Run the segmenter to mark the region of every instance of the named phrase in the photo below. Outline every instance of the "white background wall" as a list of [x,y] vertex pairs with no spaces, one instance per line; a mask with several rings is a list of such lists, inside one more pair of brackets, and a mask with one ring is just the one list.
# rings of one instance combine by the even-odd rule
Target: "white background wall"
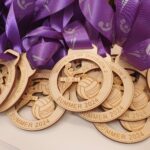
[[7,117],[6,115],[0,115],[0,139],[1,139],[6,142],[15,146],[22,150],[142,150],[142,149],[146,150],[150,150],[150,139],[147,140],[143,142],[136,144],[123,144],[112,141],[102,135],[97,131],[93,125],[78,117],[73,114],[67,112],[59,122],[58,122],[53,126],[52,127],[42,131],[34,132],[24,131],[17,128],[13,125]]

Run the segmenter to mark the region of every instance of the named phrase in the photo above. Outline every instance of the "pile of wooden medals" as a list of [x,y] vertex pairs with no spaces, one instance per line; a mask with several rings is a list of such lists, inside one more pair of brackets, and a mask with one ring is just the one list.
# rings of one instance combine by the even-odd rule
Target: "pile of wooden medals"
[[[144,71],[140,71],[131,66],[121,59],[119,54],[114,51],[112,56],[109,55],[104,58],[100,57],[97,53],[97,49],[95,47],[91,50],[77,51],[69,50],[68,55],[59,61],[52,70],[42,70],[38,71],[31,68],[25,54],[19,55],[15,52],[9,49],[6,53],[11,53],[17,57],[17,58],[8,62],[4,61],[0,61],[0,112],[6,111],[12,122],[19,128],[32,131],[44,129],[54,124],[62,117],[66,110],[74,112],[80,117],[94,124],[97,130],[112,140],[124,143],[135,143],[147,139],[150,135],[150,93],[149,89],[150,85],[150,71],[146,70]],[[30,108],[33,116],[32,120],[27,119],[20,114],[20,111],[26,107]],[[116,128],[116,123],[113,122],[118,122]]]

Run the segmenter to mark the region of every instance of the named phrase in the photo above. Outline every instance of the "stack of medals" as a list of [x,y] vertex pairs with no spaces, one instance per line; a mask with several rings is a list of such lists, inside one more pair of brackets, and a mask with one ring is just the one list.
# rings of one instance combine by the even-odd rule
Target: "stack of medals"
[[[25,53],[19,56],[16,52],[8,49],[7,53],[13,53],[17,58],[13,60],[5,62],[6,61],[0,61],[0,105],[0,112],[6,111],[11,121],[19,128],[32,131],[41,130],[49,127],[58,121],[62,117],[66,110],[73,112],[82,118],[94,124],[98,131],[112,140],[124,143],[134,143],[142,141],[150,137],[150,93],[149,89],[150,85],[150,71],[147,70],[143,71],[139,71],[121,59],[120,54],[115,46],[112,55],[108,55],[104,58],[97,54],[97,49],[94,45],[94,49],[84,50],[69,50],[68,55],[59,61],[52,70],[33,70],[30,66]],[[26,107],[29,107],[32,113],[33,119],[31,120],[21,115],[20,111]],[[116,123],[113,122],[119,122],[116,128]]]

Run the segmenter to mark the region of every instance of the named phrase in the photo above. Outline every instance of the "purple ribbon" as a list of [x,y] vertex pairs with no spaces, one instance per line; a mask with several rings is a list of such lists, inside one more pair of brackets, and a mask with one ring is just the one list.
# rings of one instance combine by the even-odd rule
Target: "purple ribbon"
[[[35,10],[39,13],[36,13],[34,20],[39,20],[49,16],[57,12],[58,12],[63,9],[75,1],[73,0],[57,0],[57,2],[53,0],[44,0],[46,1],[42,0],[37,0],[36,4],[37,10]],[[29,0],[31,1],[33,0]]]
[[116,43],[123,47],[123,51],[122,56],[130,63],[140,69],[146,69],[150,67],[150,27],[149,29],[150,19],[149,15],[150,13],[150,2],[145,0],[115,0],[115,10],[107,0],[97,0],[93,1],[89,0],[59,0],[55,1],[51,0],[3,0],[0,4],[1,8],[0,9],[0,58],[7,59],[12,59],[12,56],[5,54],[4,51],[9,48],[13,49],[19,53],[26,52],[30,63],[33,68],[51,68],[60,59],[66,55],[68,48],[77,49],[82,49],[91,48],[93,42],[98,48],[98,53],[103,56],[107,55],[105,51],[109,52],[112,45]]
[[115,18],[116,34],[115,40],[117,44],[118,43],[121,47],[124,44],[128,37],[136,17],[138,9],[139,9],[140,1],[141,0],[133,0],[127,1],[117,0],[115,1],[116,7]]
[[149,68],[150,68],[150,55],[149,51],[150,47],[150,27],[149,29],[150,21],[150,15],[149,17],[150,11],[150,1],[140,0],[115,0],[115,9],[113,10],[109,3],[105,0],[97,1],[94,2],[89,0],[80,0],[80,7],[84,15],[89,22],[108,40],[113,44],[117,43],[123,47],[123,55],[127,61],[136,67],[142,70]]
[[82,12],[86,18],[93,26],[98,31],[108,39],[108,40],[112,41],[113,39],[113,35],[114,23],[113,25],[114,19],[114,15],[113,10],[109,4],[108,4],[107,0],[95,0],[94,2],[90,0],[79,0],[81,11],[82,9]]
[[6,23],[6,27],[5,25],[6,31],[6,35],[8,39],[12,44],[12,49],[13,49],[19,52],[20,54],[22,50],[21,43],[20,34],[18,28],[18,27],[15,16],[14,11],[13,2],[12,5],[10,7],[7,18]]
[[64,30],[63,35],[65,40],[70,48],[75,49],[83,49],[92,48],[92,44],[90,40],[89,39],[88,35],[84,27],[78,22],[74,22],[65,27]]

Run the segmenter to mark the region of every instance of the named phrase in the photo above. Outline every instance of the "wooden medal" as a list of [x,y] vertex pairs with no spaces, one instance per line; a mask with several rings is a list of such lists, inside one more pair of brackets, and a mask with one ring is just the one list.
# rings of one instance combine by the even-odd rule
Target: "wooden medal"
[[12,60],[8,61],[2,60],[0,62],[0,83],[1,81],[0,86],[0,104],[2,104],[5,100],[9,94],[13,86],[15,80],[16,74],[16,66],[18,62],[20,57],[18,53],[12,50],[7,50],[6,53],[16,56],[16,58]]
[[128,110],[120,117],[119,118],[120,120],[129,121],[137,121],[145,119],[149,117],[150,117],[150,105],[149,98],[150,98],[148,94],[149,93],[148,88],[146,84],[146,79],[141,73],[139,78],[138,76],[139,79],[135,79],[137,80],[134,85],[135,89],[133,100]]
[[[49,94],[48,84],[47,84],[50,72],[49,70],[41,70],[31,77],[28,87],[25,92],[21,98],[19,103],[18,103],[12,108],[8,111],[8,115],[12,122],[18,127],[22,129],[27,130],[33,131],[45,129],[45,128],[49,127],[55,123],[61,118],[65,111],[65,110],[57,105],[53,100],[50,93]],[[23,109],[25,107],[31,107],[32,112],[34,119],[35,120],[29,120],[22,117],[19,113],[19,111]],[[65,95],[68,99],[69,96],[69,93],[67,92],[66,91]]]
[[[53,98],[57,104],[66,109],[70,111],[76,112],[80,112],[87,111],[93,109],[101,104],[106,98],[109,94],[111,90],[113,81],[112,76],[112,72],[110,68],[104,60],[103,58],[98,55],[97,54],[97,49],[95,46],[93,49],[87,50],[76,50],[78,51],[73,50],[69,50],[68,55],[59,61],[54,67],[51,74],[49,84],[50,82],[49,88],[50,86],[50,94],[51,92]],[[63,91],[68,89],[69,88],[70,88],[73,83],[77,83],[78,89],[77,91],[84,100],[85,101],[74,101],[71,99],[66,99],[62,94]],[[93,64],[97,66],[102,72],[103,77],[103,81],[101,87],[100,89],[99,87],[99,83],[95,80],[94,82],[91,78],[87,78],[86,74],[89,69],[89,67],[93,66]],[[60,78],[60,82],[62,82],[64,88],[61,92],[58,87],[58,78]],[[87,61],[89,65],[82,65],[82,62],[79,66],[75,63],[79,61],[83,62],[81,61],[83,60]],[[94,97],[89,96],[93,93]]]
[[25,53],[23,54],[22,54],[19,62],[17,66],[18,66],[19,72],[18,71],[19,77],[16,77],[16,79],[15,88],[13,88],[9,95],[6,99],[0,106],[0,112],[6,111],[7,110],[11,107],[19,100],[25,89],[27,85],[29,77],[35,73],[35,70],[32,69],[28,61]]
[[[143,121],[141,124],[141,121],[138,125],[139,130],[135,130],[135,128],[128,127],[128,130],[133,130],[130,132],[124,132],[118,131],[109,126],[108,123],[94,123],[95,126],[98,130],[99,131],[104,135],[112,140],[123,143],[127,143],[131,144],[132,143],[136,143],[144,140],[150,137],[150,118],[148,118],[145,123],[145,125],[143,125]],[[128,125],[123,125],[126,126]]]
[[[133,97],[134,91],[134,87],[131,78],[128,74],[128,72],[121,67],[121,66],[117,64],[112,62],[108,62],[110,66],[111,67],[113,72],[117,74],[117,76],[119,76],[122,82],[123,86],[123,91],[124,91],[122,96],[121,97],[121,101],[111,109],[104,112],[101,112],[96,109],[91,111],[84,112],[79,114],[81,117],[91,122],[108,122],[113,120],[117,118],[123,114],[128,109],[131,104]],[[71,95],[73,93],[70,93],[70,97]],[[77,98],[75,98],[73,99],[77,100]],[[114,92],[114,90],[111,91]]]

